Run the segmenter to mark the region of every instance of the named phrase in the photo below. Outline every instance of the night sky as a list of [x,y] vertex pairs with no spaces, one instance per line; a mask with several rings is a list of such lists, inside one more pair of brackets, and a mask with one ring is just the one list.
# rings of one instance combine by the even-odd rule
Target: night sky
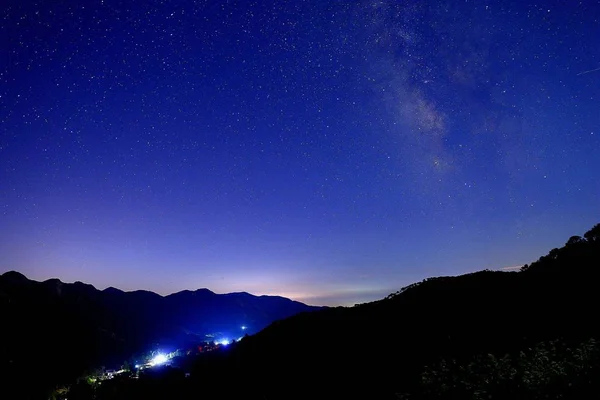
[[229,1],[7,0],[0,8],[0,271],[17,270],[37,281],[55,277],[67,282],[86,281],[101,289],[111,285],[125,290],[148,289],[163,294],[206,287],[218,293],[237,291],[288,296],[310,304],[347,305],[377,299],[426,277],[512,267],[528,263],[600,221],[600,1],[255,1]]

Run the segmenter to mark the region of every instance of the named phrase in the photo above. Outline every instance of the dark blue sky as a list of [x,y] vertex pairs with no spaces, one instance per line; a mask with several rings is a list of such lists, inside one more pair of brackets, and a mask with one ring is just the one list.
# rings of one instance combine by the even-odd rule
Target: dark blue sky
[[397,1],[53,1],[7,0],[1,8],[0,113],[0,272],[15,269],[34,279],[83,280],[100,288],[149,289],[163,294],[206,286],[216,292],[247,291],[258,294],[280,294],[313,304],[351,304],[379,298],[426,277],[527,264],[576,233],[580,235],[600,220],[600,45],[600,1],[550,1]]

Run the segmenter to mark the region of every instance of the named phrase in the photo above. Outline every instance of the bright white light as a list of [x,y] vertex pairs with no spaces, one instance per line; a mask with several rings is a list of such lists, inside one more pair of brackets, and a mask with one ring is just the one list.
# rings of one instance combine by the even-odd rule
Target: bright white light
[[138,368],[140,368],[140,366],[141,365],[137,364],[135,366],[136,370]]
[[230,344],[230,341],[227,339],[222,339],[216,343],[224,346],[226,346]]
[[246,330],[248,328],[244,325],[242,325],[241,328],[242,330]]
[[168,361],[168,359],[166,355],[158,353],[150,362],[150,365],[153,366],[162,364]]

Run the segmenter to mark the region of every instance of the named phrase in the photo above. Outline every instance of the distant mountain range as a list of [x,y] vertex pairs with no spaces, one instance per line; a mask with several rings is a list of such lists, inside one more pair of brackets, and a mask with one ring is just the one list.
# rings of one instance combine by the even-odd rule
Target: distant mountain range
[[111,288],[101,292],[81,283],[66,285],[54,280],[37,284],[14,272],[0,276],[0,314],[2,318],[0,362],[10,373],[0,373],[7,386],[20,389],[18,395],[6,398],[33,399],[30,388],[73,376],[91,360],[95,362],[110,354],[125,354],[133,348],[152,345],[158,337],[188,337],[192,331],[235,329],[240,323],[266,328],[229,347],[194,358],[187,370],[166,369],[164,374],[141,375],[138,379],[114,379],[95,386],[81,381],[68,391],[68,400],[173,399],[183,400],[236,398],[255,399],[317,399],[350,398],[431,400],[443,399],[583,398],[600,390],[600,328],[595,318],[600,308],[600,223],[582,236],[571,236],[563,247],[554,249],[517,272],[486,270],[461,276],[429,278],[402,289],[381,300],[352,307],[325,308],[320,310],[285,299],[257,297],[246,294],[216,295],[209,291],[183,292],[164,297],[148,292],[124,293]]
[[[274,296],[256,296],[246,293],[216,294],[207,289],[180,292],[165,296],[147,291],[125,292],[111,287],[101,291],[86,283],[64,283],[55,278],[42,282],[30,280],[20,273],[13,271],[0,275],[0,372],[3,381],[20,387],[19,398],[27,398],[24,388],[38,387],[42,391],[58,383],[71,381],[88,369],[104,365],[121,363],[136,353],[152,350],[159,346],[175,348],[208,339],[205,335],[215,334],[222,337],[236,338],[245,334],[258,332],[273,322],[300,313],[320,309],[290,299]],[[35,385],[27,384],[35,376]]]

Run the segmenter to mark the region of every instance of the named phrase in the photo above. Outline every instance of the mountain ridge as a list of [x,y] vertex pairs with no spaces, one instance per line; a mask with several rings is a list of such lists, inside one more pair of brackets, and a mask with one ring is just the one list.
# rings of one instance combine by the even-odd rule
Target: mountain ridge
[[244,333],[254,333],[276,321],[296,314],[321,309],[286,298],[257,296],[246,293],[217,294],[205,288],[192,291],[186,290],[165,296],[146,290],[125,291],[112,287],[101,290],[82,282],[66,283],[57,278],[40,281],[31,280],[18,271],[8,271],[0,275],[0,314],[3,318],[4,329],[0,330],[0,374],[16,385],[27,381],[27,371],[41,359],[53,361],[55,368],[42,378],[39,387],[46,389],[56,384],[70,382],[87,370],[103,365],[118,366],[133,355],[156,349],[161,346],[171,349],[196,345],[198,339],[210,334],[233,338],[243,335],[240,326],[244,325]]
[[[254,297],[276,298],[280,298],[303,304],[307,304],[297,300],[291,299],[281,295],[261,294],[256,294],[245,291],[239,291],[220,293],[215,292],[205,287],[196,289],[185,289],[164,295],[151,290],[143,289],[124,290],[113,286],[109,286],[103,289],[98,289],[92,284],[86,283],[78,280],[73,282],[65,282],[58,278],[49,278],[42,281],[28,278],[27,276],[20,272],[15,270],[9,270],[0,274],[0,278],[5,277],[12,279],[26,280],[27,281],[37,283],[49,283],[47,284],[55,283],[65,285],[75,285],[85,287],[90,287],[101,292],[128,293],[151,293],[164,298],[183,293],[194,293],[201,292],[218,295],[248,295]],[[308,305],[314,307],[326,307],[328,306]]]
[[[182,385],[181,398],[190,399],[201,395],[206,398],[237,397],[269,399],[282,398],[362,398],[385,399],[494,398],[480,396],[475,388],[457,393],[460,382],[443,382],[438,386],[428,386],[432,375],[427,375],[428,367],[438,365],[435,373],[444,377],[448,367],[467,372],[475,357],[483,356],[486,360],[501,360],[507,354],[516,354],[517,359],[543,343],[559,343],[567,347],[600,339],[600,331],[594,317],[600,304],[600,292],[596,289],[600,275],[600,223],[581,236],[571,236],[563,247],[553,249],[517,272],[484,270],[456,276],[432,277],[405,287],[383,299],[350,307],[337,307],[311,313],[299,314],[275,323],[231,348],[218,364],[207,362],[197,364],[192,376],[215,382],[215,387],[222,388],[228,380],[236,380],[240,389],[232,388],[226,393]],[[549,372],[535,368],[524,372],[524,385],[531,381],[533,373],[546,379]],[[432,387],[442,391],[449,390],[461,395],[443,397],[434,392],[429,398],[422,393]],[[552,386],[539,388],[532,384],[526,389],[538,393],[550,393],[559,389]],[[549,398],[519,396],[526,388],[511,387],[515,395],[496,398]],[[475,369],[464,385],[471,385],[482,373]],[[570,381],[560,381],[563,389],[568,393]],[[490,382],[485,390],[499,391]],[[261,376],[269,376],[270,383],[261,382]],[[145,393],[144,385],[140,383],[140,393]],[[538,365],[539,359],[533,358],[533,365]],[[587,381],[576,390],[587,387]]]

